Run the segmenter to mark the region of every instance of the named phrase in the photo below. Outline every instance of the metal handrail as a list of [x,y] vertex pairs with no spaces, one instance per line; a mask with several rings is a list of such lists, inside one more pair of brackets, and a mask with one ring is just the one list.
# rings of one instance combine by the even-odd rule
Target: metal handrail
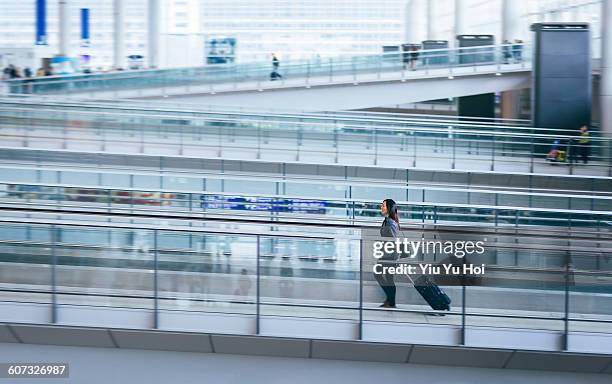
[[[18,97],[0,97],[0,103],[7,105],[15,105],[41,107],[39,106],[57,107],[62,109],[75,108],[79,107],[85,109],[110,109],[144,113],[171,113],[180,114],[185,113],[190,117],[199,114],[205,115],[220,114],[232,116],[257,116],[273,118],[291,118],[303,120],[323,120],[332,123],[340,121],[371,120],[371,121],[403,124],[407,121],[431,121],[446,124],[450,122],[468,125],[483,125],[485,121],[487,125],[509,125],[508,122],[516,123],[521,122],[528,124],[529,120],[495,118],[480,118],[476,121],[461,121],[462,117],[419,114],[361,111],[338,111],[317,113],[313,112],[281,111],[273,110],[251,109],[240,107],[203,106],[199,104],[182,103],[177,104],[167,101],[157,101],[153,102],[140,100],[126,99],[104,99],[98,98],[90,100],[82,98],[76,99],[67,98],[57,102],[57,97],[22,95]],[[531,128],[537,130],[542,128]]]
[[[392,181],[365,181],[361,179],[352,180],[340,178],[328,177],[324,178],[311,176],[296,177],[292,175],[278,176],[272,176],[265,174],[252,174],[244,175],[228,173],[201,173],[169,171],[151,171],[135,170],[131,168],[101,167],[89,167],[78,164],[69,168],[54,166],[35,166],[12,163],[10,168],[0,161],[0,169],[63,172],[89,172],[90,174],[115,175],[119,174],[135,176],[172,177],[201,180],[201,179],[268,182],[273,183],[291,183],[309,185],[324,183],[328,185],[332,182],[335,186],[350,187],[379,187],[392,190],[452,192],[519,196],[528,196],[601,200],[612,200],[612,191],[600,191],[596,192],[579,190],[572,190],[540,189],[534,190],[527,188],[502,187],[480,186],[476,187],[459,184],[441,184],[418,182],[411,183]],[[0,179],[0,185],[26,185],[46,187],[63,187],[67,188],[98,189],[133,191],[139,191],[143,190],[136,187],[119,187],[99,185],[67,183],[58,182],[54,183],[46,183],[35,181],[22,181],[16,182]],[[154,192],[194,193],[194,190],[171,189],[162,188]]]
[[[451,125],[454,134],[471,133],[482,134],[525,135],[540,137],[546,137],[547,132],[553,132],[553,138],[575,138],[571,135],[559,135],[559,129],[550,128],[519,126],[451,120],[424,119],[418,115],[402,118],[401,120],[352,118],[341,115],[333,115],[329,116],[312,114],[296,115],[261,113],[222,112],[170,110],[157,108],[144,110],[121,107],[110,108],[105,106],[92,106],[88,108],[124,110],[129,112],[113,112],[112,116],[130,118],[129,123],[134,124],[133,118],[186,119],[193,122],[221,122],[247,124],[261,124],[262,120],[253,118],[258,117],[269,119],[268,123],[296,124],[302,127],[316,128],[345,127],[353,129],[396,131],[400,132],[413,131],[433,130],[439,133],[448,134],[448,129]],[[61,113],[67,112],[65,105],[47,105],[47,109],[41,108],[43,104],[32,104],[33,113],[49,113],[57,110]],[[71,112],[71,120],[75,120],[75,115],[95,116],[100,115],[108,118],[108,112],[85,111]],[[6,106],[13,103],[0,103],[0,109],[7,111],[26,112],[23,108]],[[221,117],[208,117],[205,115],[221,115],[225,115]],[[309,120],[324,120],[324,122],[309,122]],[[514,130],[519,132],[505,132],[500,130]],[[179,115],[187,112],[188,116]],[[412,125],[422,125],[422,127],[416,127]],[[50,120],[47,114],[44,118]],[[290,119],[289,121],[275,119]],[[198,127],[196,124],[189,127]],[[157,112],[164,112],[167,114],[161,114]],[[134,112],[139,110],[139,114]],[[169,126],[173,124],[163,124]]]
[[[436,168],[429,168],[416,171],[429,172],[444,172],[453,174],[478,175],[530,176],[547,177],[552,177],[560,179],[575,180],[585,179],[592,180],[610,180],[611,176],[568,174],[532,172],[508,171],[503,172],[492,170],[471,170]],[[7,151],[29,152],[38,154],[30,162],[24,161],[23,163],[18,161],[14,162],[8,159],[2,160],[2,164],[11,164],[16,167],[20,167],[24,164],[36,163],[38,167],[42,167],[41,158],[42,156],[38,153],[44,153],[46,157],[51,153],[60,153],[79,154],[79,156],[96,156],[114,155],[114,153],[90,151],[86,153],[72,150],[63,150],[23,147],[0,147],[0,150]],[[177,175],[183,176],[185,171],[176,170],[168,171],[163,166],[164,158],[187,158],[183,156],[159,155],[153,155],[145,153],[141,153],[132,155],[150,158],[156,158],[156,167],[163,173],[170,176]],[[238,161],[244,161],[252,163],[278,164],[280,169],[284,168],[283,165],[295,163],[291,161],[280,161],[257,159],[235,159]],[[104,165],[97,161],[96,170],[112,169],[117,171],[117,173],[123,173],[119,168]],[[190,170],[190,174],[207,175],[210,173],[199,170],[194,171]],[[80,168],[79,164],[70,164],[71,168]],[[396,168],[397,169],[407,171],[413,170],[411,168]],[[235,172],[225,171],[226,174],[241,174]],[[127,172],[132,172],[135,168],[131,167]],[[228,159],[222,158],[221,161],[226,160],[230,161],[233,159]],[[56,164],[55,167],[61,167],[61,164]],[[117,155],[125,155],[122,152]],[[288,176],[283,173],[282,177]],[[251,176],[252,173],[245,173]],[[297,174],[292,177],[299,177]]]
[[[509,146],[513,144],[531,146],[544,146],[554,139],[563,138],[573,139],[575,136],[531,135],[513,135],[516,137],[520,137],[524,139],[532,139],[524,141],[510,141],[496,142],[495,137],[500,136],[505,136],[514,137],[511,133],[499,133],[475,132],[474,131],[453,131],[454,138],[447,140],[454,145],[457,143],[462,143],[462,148],[468,148],[468,152],[471,145],[477,146],[483,143],[492,145],[491,153],[496,153],[495,146]],[[344,150],[320,148],[300,149],[299,140],[296,139],[296,148],[265,148],[264,150],[270,152],[277,152],[288,151],[308,153],[331,154],[335,153],[344,155],[349,154],[363,154],[363,152],[352,152]],[[173,138],[179,142],[169,142],[166,140],[153,140],[145,135],[145,131],[140,131],[140,137],[134,137],[132,141],[135,143],[148,144],[160,144],[181,149],[186,145],[181,139],[190,133],[176,133]],[[516,160],[509,156],[502,161],[527,164],[533,164],[534,156],[543,156],[547,151],[536,153],[532,150],[515,151],[508,152],[511,153],[518,153],[527,158],[520,160]],[[218,143],[212,146],[221,151],[225,145],[225,149],[246,149],[257,150],[258,154],[262,149],[257,147],[234,144],[230,145]],[[600,166],[608,169],[608,174],[612,169],[612,155],[609,154],[605,156],[599,156],[598,159],[602,160],[604,164],[596,164],[592,162],[589,167],[596,166]],[[94,138],[90,137],[78,139],[84,141],[98,143],[103,143],[124,142],[124,140],[114,139],[110,139],[103,135],[103,138]],[[343,143],[348,143],[348,137],[353,137],[358,140],[370,136],[366,133],[341,132]],[[601,142],[601,146],[590,145],[594,148],[605,148],[612,145],[612,139],[592,138],[593,143]],[[47,136],[26,134],[25,139],[28,140],[33,138],[44,139],[53,139],[58,140],[58,136]],[[449,133],[441,130],[433,129],[419,129],[420,133],[439,134],[447,135]],[[495,158],[491,159],[487,158],[480,159],[490,164],[491,170],[494,171]],[[373,156],[375,163],[381,154],[375,147],[372,154],[368,155]],[[463,159],[462,155],[456,155],[454,152],[452,157],[447,156],[443,158],[448,160],[452,159],[459,160]],[[421,137],[421,140],[434,140],[432,144],[435,148],[436,144],[435,140],[441,139],[434,137]],[[16,137],[25,138],[23,136],[12,134],[2,134],[3,137]],[[478,139],[471,139],[456,137],[457,136],[473,136]],[[479,137],[493,136],[493,140],[479,139]],[[418,139],[417,135],[409,136],[415,143]],[[573,161],[570,161],[570,173],[573,169]],[[340,140],[340,134],[336,133],[336,140]],[[117,129],[118,132],[125,134],[125,130]],[[321,138],[311,139],[316,140],[329,142]],[[67,129],[65,126],[61,128],[65,134]],[[59,140],[67,140],[63,135]],[[16,147],[3,147],[6,149],[13,149]],[[543,141],[535,142],[536,138]],[[500,155],[506,154],[503,150]],[[411,156],[417,155],[415,151]],[[455,167],[455,161],[453,161],[453,167]],[[110,131],[107,127],[105,131]],[[396,157],[401,155],[392,155]],[[223,136],[219,135],[219,139]]]
[[[0,161],[0,170],[4,169],[17,170],[64,172],[89,172],[93,174],[114,175],[124,175],[166,177],[177,177],[200,180],[203,178],[221,180],[227,179],[248,181],[285,182],[310,184],[318,182],[348,187],[357,186],[412,189],[419,190],[449,190],[470,193],[502,193],[534,195],[558,197],[593,198],[612,196],[612,191],[605,191],[566,189],[555,189],[532,187],[500,186],[491,185],[461,184],[414,181],[407,182],[403,180],[382,180],[362,177],[356,178],[340,178],[332,176],[288,174],[275,176],[266,173],[225,171],[222,174],[218,172],[198,170],[185,170],[175,169],[167,170],[162,168],[149,171],[140,168],[113,166],[98,164],[94,167],[81,164],[72,164],[64,166],[54,163],[32,165],[26,161],[6,161]],[[0,184],[17,184],[38,185],[42,183],[38,181],[16,183],[6,180]],[[59,186],[69,186],[76,187],[76,184],[68,184],[59,182],[52,185]],[[588,176],[588,179],[608,179],[608,177],[600,176]],[[509,175],[505,172],[493,172],[492,174]],[[84,188],[93,187],[90,185],[77,185]],[[572,175],[573,179],[587,176]],[[477,171],[470,171],[471,174],[481,174]],[[553,175],[561,178],[569,175]],[[174,189],[177,193],[182,191]]]
[[[253,115],[283,118],[297,118],[306,120],[311,119],[335,121],[359,119],[402,123],[408,120],[421,120],[434,121],[442,123],[455,122],[472,124],[468,121],[461,121],[462,117],[451,115],[431,115],[423,113],[419,114],[365,111],[350,111],[304,112],[293,110],[267,109],[254,109],[242,106],[227,107],[196,104],[187,102],[178,103],[157,100],[153,101],[130,99],[111,99],[97,98],[93,99],[83,98],[63,98],[59,102],[56,96],[51,97],[42,95],[19,95],[0,96],[0,103],[7,104],[46,106],[55,106],[63,108],[76,107],[110,109],[146,112],[152,111],[157,113],[166,112],[196,114],[223,114],[239,116]],[[485,121],[487,125],[504,125],[522,123],[528,125],[532,121],[523,119],[491,118],[477,117],[481,125]]]
[[[164,194],[202,195],[225,196],[229,197],[240,195],[247,197],[266,199],[282,199],[327,201],[346,205],[351,203],[370,204],[377,204],[381,201],[356,198],[324,197],[325,196],[279,194],[269,195],[256,193],[213,191],[208,191],[195,192],[191,190],[149,188],[127,187],[110,187],[73,184],[24,183],[0,181],[0,185],[11,186],[35,186],[51,188],[71,188],[105,192],[100,197],[108,196],[108,193],[125,191]],[[612,215],[612,211],[602,210],[581,210],[562,208],[547,208],[478,204],[446,203],[432,203],[421,201],[408,201],[398,200],[397,203],[401,205],[446,208],[464,208],[510,210],[525,212],[569,213],[601,215]],[[610,196],[587,196],[586,199],[595,199],[612,200]],[[20,191],[13,191],[19,193],[42,194],[49,194],[49,192],[42,191],[38,192]],[[160,201],[172,201],[172,198],[156,198]],[[557,197],[585,197],[580,195],[574,196],[567,196],[561,195]],[[453,190],[440,188],[439,191],[451,191]],[[558,196],[551,194],[540,194],[544,196]],[[251,202],[255,205],[267,203]],[[147,200],[157,200],[154,196]],[[84,193],[82,196],[91,196]]]

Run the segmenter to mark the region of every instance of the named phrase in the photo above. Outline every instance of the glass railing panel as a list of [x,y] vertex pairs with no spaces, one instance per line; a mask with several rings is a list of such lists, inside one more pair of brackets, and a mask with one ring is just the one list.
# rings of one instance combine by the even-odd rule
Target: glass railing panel
[[134,230],[111,228],[105,229],[82,227],[66,227],[58,226],[57,231],[57,241],[55,247],[58,253],[57,264],[57,285],[58,305],[69,306],[78,310],[90,306],[103,306],[144,309],[153,309],[154,271],[153,233],[147,230]]
[[252,236],[213,234],[183,233],[158,231],[159,296],[161,309],[173,311],[208,312],[216,312],[220,311],[228,313],[253,314],[255,310],[256,238]]
[[261,316],[295,317],[316,319],[357,320],[359,315],[359,280],[358,276],[359,264],[359,249],[353,240],[304,238],[298,239],[260,236]]
[[[55,250],[52,245],[52,226],[44,225],[11,223],[1,223],[0,228],[0,278],[0,301],[17,301],[27,303],[41,303],[48,304],[52,302],[51,288],[53,283],[52,278],[52,265]],[[9,319],[14,321],[19,319]]]
[[601,341],[601,336],[612,333],[612,270],[609,265],[609,256],[600,254],[589,254],[595,259],[595,263],[599,263],[600,272],[589,272],[577,270],[570,270],[568,282],[569,298],[568,306],[569,314],[569,331],[582,335],[592,336],[596,341],[582,345],[583,348],[594,347]]
[[[476,331],[480,328],[519,328],[525,330],[543,330],[551,332],[551,335],[562,334],[564,327],[564,313],[565,297],[563,268],[559,271],[520,267],[515,269],[489,267],[483,277],[474,279],[465,287],[466,307],[466,325]],[[519,255],[519,259],[529,258],[530,251],[522,250]],[[533,258],[538,258],[542,255],[542,251],[536,251]]]

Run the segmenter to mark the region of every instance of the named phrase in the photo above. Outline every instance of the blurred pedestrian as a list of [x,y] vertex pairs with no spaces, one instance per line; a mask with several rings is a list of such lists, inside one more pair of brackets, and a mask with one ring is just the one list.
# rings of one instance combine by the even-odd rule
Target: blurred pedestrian
[[411,49],[410,58],[410,66],[411,70],[415,71],[416,70],[416,66],[419,58],[419,48],[417,45],[413,45]]
[[280,62],[276,55],[273,52],[272,56],[272,60],[273,70],[276,71],[278,70],[280,63]]
[[509,64],[513,56],[512,51],[512,43],[508,40],[507,39],[503,41],[502,52],[503,52],[504,64]]
[[522,57],[523,41],[519,39],[515,39],[514,41],[513,48],[513,54],[514,60],[516,63],[520,63],[522,61]]
[[590,133],[587,125],[583,125],[580,129],[580,137],[578,141],[579,145],[578,147],[581,159],[585,165],[586,163],[587,165],[589,157]]

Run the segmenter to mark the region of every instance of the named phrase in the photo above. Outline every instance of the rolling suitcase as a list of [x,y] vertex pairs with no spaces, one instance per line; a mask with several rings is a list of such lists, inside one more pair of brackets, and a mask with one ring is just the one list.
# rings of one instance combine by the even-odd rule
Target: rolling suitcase
[[449,311],[450,309],[451,300],[446,293],[439,288],[427,275],[422,275],[413,282],[414,287],[434,310],[445,310]]

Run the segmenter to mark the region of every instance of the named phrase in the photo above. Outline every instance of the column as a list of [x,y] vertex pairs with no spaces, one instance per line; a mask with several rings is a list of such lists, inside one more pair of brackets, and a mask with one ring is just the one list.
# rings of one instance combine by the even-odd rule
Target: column
[[404,18],[405,22],[404,29],[404,43],[411,43],[413,39],[416,34],[416,28],[417,22],[415,17],[416,11],[415,13],[416,5],[416,0],[407,0],[405,4],[405,11]]
[[404,43],[419,43],[426,38],[424,29],[427,22],[426,17],[427,19],[425,2],[430,0],[409,0],[406,2],[405,27]]
[[604,136],[612,138],[612,0],[602,0],[602,17],[601,21],[602,29],[602,54],[601,69],[600,92],[601,129]]
[[148,0],[148,67],[158,67],[159,63],[160,39],[160,32],[161,2],[160,0]]
[[113,60],[114,68],[125,68],[126,57],[125,52],[125,44],[124,40],[125,30],[125,11],[124,0],[114,0],[113,16],[114,26],[113,46],[114,50]]
[[[520,39],[524,40],[523,36],[525,35],[526,26],[523,20],[525,16],[521,8],[521,2],[516,0],[502,0],[502,31],[501,40],[497,43],[501,43],[505,40],[512,42],[516,39]],[[501,93],[501,114],[502,118],[510,119],[514,119],[518,118],[520,95],[520,91],[506,91]]]
[[465,22],[465,0],[455,0],[455,4],[454,27],[454,36],[452,36],[452,42],[453,40],[456,47],[457,45],[457,36],[460,35],[467,34]]
[[58,56],[70,56],[70,0],[59,0],[59,49]]
[[426,8],[426,24],[427,22],[426,31],[426,39],[429,40],[433,40],[435,37],[435,26],[434,13],[435,15],[434,8],[434,0],[425,0],[427,1]]
[[515,0],[502,0],[502,41],[507,39],[511,42],[516,39],[520,39],[524,40],[524,34],[526,36],[527,28],[523,19],[525,16],[522,7],[522,2]]

